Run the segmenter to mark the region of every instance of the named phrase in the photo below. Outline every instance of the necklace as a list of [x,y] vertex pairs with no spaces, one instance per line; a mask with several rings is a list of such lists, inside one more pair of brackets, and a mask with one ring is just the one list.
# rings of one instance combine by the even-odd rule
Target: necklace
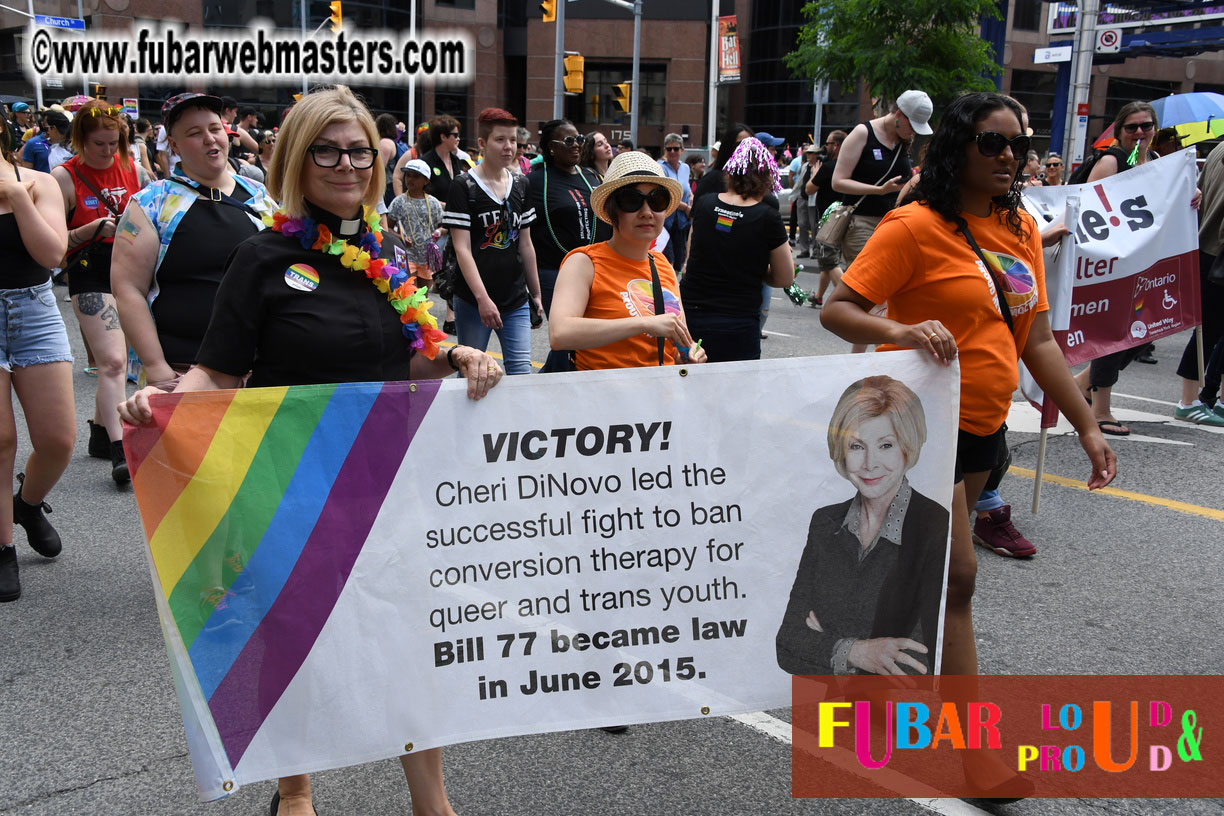
[[[544,210],[546,225],[554,243],[563,253],[568,253],[570,250],[563,246],[555,234],[551,223],[550,210],[548,203],[548,180],[551,168],[545,165],[544,170],[544,188],[543,192]],[[589,192],[593,196],[593,188],[581,167],[576,167],[577,174],[586,186]],[[594,238],[596,226],[596,217],[592,208],[588,245]],[[587,203],[589,209],[589,197]],[[581,222],[584,227],[585,222]]]
[[318,250],[328,255],[336,255],[345,268],[363,272],[401,316],[403,335],[410,340],[410,345],[431,360],[438,354],[438,342],[448,336],[438,329],[436,320],[428,310],[433,304],[426,299],[427,288],[415,286],[417,280],[403,269],[379,257],[382,243],[382,234],[378,215],[371,208],[363,206],[363,220],[367,228],[356,245],[343,238],[333,237],[328,227],[309,217],[291,218],[281,209],[262,220],[273,231],[298,239],[304,249]]

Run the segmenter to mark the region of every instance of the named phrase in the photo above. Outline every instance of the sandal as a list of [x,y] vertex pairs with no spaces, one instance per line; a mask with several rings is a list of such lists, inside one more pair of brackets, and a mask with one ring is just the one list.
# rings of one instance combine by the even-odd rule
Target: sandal
[[1099,421],[1097,423],[1102,433],[1107,435],[1123,437],[1131,435],[1131,430],[1123,425],[1115,419]]
[[85,374],[89,376],[96,377],[98,376],[98,370],[97,366],[88,366],[83,369]]

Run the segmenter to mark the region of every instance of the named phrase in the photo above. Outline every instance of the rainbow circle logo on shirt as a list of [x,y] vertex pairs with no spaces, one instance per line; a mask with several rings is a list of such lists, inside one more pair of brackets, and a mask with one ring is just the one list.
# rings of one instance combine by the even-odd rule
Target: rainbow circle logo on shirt
[[1034,275],[1024,261],[1004,253],[983,250],[983,254],[1003,283],[1003,293],[1014,317],[1032,310],[1037,305],[1037,293]]
[[298,263],[287,268],[285,272],[285,281],[288,286],[299,291],[312,292],[318,288],[320,280],[318,273],[314,268],[306,264]]
[[[634,316],[655,315],[651,281],[642,279],[634,279],[629,282],[623,296],[630,311]],[[663,292],[664,312],[670,314],[679,314],[681,310],[678,296],[664,287]]]

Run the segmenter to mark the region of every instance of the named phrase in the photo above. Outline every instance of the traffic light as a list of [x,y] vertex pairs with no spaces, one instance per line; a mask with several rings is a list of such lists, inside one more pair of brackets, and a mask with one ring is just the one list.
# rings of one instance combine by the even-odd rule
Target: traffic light
[[548,23],[555,22],[556,18],[556,9],[558,0],[542,0],[540,7],[543,17],[543,22]]
[[631,83],[627,82],[618,84],[614,86],[614,101],[619,109],[625,113],[629,113],[631,105]]
[[342,27],[342,7],[341,0],[332,0],[329,4],[330,10],[330,25],[333,33],[337,33],[341,31]]
[[565,94],[582,94],[584,85],[584,58],[580,55],[569,55],[564,57],[565,74],[563,80]]
[[107,86],[104,84],[93,84],[92,89],[94,98],[102,101],[106,101],[107,93]]

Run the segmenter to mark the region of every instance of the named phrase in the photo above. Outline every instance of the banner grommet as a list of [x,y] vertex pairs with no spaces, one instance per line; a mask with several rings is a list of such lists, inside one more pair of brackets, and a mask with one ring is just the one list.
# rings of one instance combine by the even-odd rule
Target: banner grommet
[[413,751],[414,747],[414,743],[409,742],[404,745],[404,749],[405,753],[409,753]]
[[413,383],[409,385],[409,389],[410,393],[415,393],[417,390],[417,384]]
[[710,707],[706,706],[702,706],[700,711],[703,716],[710,714]]
[[686,368],[681,368],[678,373],[680,377],[686,377],[688,376],[688,372]]
[[234,791],[234,782],[231,780],[226,780],[222,785],[222,790],[228,793]]

